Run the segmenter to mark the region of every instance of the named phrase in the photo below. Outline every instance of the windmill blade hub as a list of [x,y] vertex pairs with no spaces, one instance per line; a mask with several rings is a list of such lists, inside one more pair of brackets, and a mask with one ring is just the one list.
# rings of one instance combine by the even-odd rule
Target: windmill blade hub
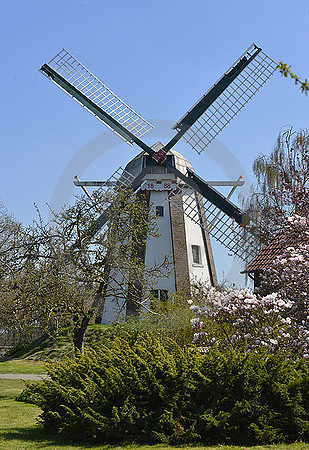
[[158,163],[156,164],[162,165],[166,159],[166,153],[163,148],[153,154],[152,158]]

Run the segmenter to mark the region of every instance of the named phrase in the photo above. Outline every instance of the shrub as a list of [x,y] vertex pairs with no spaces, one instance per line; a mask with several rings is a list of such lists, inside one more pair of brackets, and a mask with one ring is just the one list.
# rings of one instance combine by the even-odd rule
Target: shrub
[[269,443],[283,441],[307,440],[309,436],[309,405],[308,400],[309,372],[306,360],[296,362],[287,359],[285,354],[268,355],[264,353],[257,354],[253,353],[248,354],[231,350],[223,352],[212,350],[201,358],[200,369],[208,383],[199,385],[194,394],[194,402],[198,407],[198,418],[195,430],[200,435],[203,442],[230,442],[242,444]]
[[149,442],[161,442],[177,440],[180,434],[185,434],[178,422],[185,405],[190,402],[190,392],[198,383],[201,376],[197,369],[197,355],[195,351],[183,350],[171,341],[167,342],[167,347],[157,339],[148,334],[122,332],[120,337],[114,336],[108,340],[104,346],[95,350],[86,350],[85,354],[65,362],[50,364],[47,368],[50,380],[28,385],[26,395],[29,400],[42,408],[41,421],[46,429],[73,438],[85,440],[99,440],[111,443],[128,441]]
[[23,396],[42,408],[41,421],[46,429],[79,440],[95,440],[111,444],[127,442],[152,443],[158,442],[182,444],[198,441],[204,444],[219,443],[252,444],[301,439],[306,440],[309,436],[309,419],[308,415],[309,395],[309,370],[305,360],[293,361],[287,360],[284,355],[247,354],[231,350],[225,351],[211,350],[203,356],[194,349],[183,349],[172,341],[162,341],[148,334],[118,331],[119,335],[108,340],[102,348],[87,351],[73,360],[50,365],[47,370],[52,379],[29,384]]
[[[198,344],[201,351],[206,352],[213,347],[224,349],[230,348],[252,352],[266,351],[273,354],[281,350],[289,352],[292,357],[309,357],[309,336],[307,302],[296,299],[292,301],[287,297],[278,292],[274,292],[263,297],[253,294],[246,289],[239,290],[233,289],[227,289],[223,291],[219,291],[214,288],[205,289],[204,298],[200,299],[189,307],[196,317],[190,320],[195,333],[192,343]],[[307,293],[303,292],[304,298]]]
[[185,293],[176,293],[169,295],[168,301],[162,301],[155,298],[151,298],[151,311],[147,311],[136,318],[133,318],[124,326],[129,330],[140,332],[148,332],[157,337],[164,340],[168,338],[173,340],[181,346],[186,346],[191,344],[193,337],[193,332],[190,324],[190,320],[193,316],[192,312],[188,309],[187,297]]

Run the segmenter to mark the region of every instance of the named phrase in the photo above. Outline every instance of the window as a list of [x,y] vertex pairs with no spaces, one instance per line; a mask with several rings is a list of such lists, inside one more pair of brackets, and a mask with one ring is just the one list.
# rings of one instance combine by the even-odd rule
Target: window
[[160,300],[161,301],[166,302],[168,298],[168,291],[166,290],[159,290]]
[[159,291],[157,290],[151,290],[150,293],[153,298],[158,299],[159,295]]
[[192,251],[193,263],[197,264],[201,264],[201,257],[200,246],[196,245],[192,245]]
[[162,206],[156,206],[156,216],[159,217],[163,217],[164,215],[164,207]]
[[168,297],[168,292],[169,291],[160,289],[158,290],[151,290],[150,293],[154,298],[164,302],[167,301]]

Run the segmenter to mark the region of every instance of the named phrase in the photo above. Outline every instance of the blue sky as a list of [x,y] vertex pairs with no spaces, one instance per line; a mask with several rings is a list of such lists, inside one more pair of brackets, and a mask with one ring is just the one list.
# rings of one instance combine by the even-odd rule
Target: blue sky
[[[301,79],[309,76],[308,46],[309,26],[309,4],[303,0],[297,2],[285,1],[191,1],[112,1],[88,0],[21,1],[1,2],[1,84],[0,199],[19,221],[30,223],[35,214],[33,204],[37,203],[44,216],[48,217],[47,202],[56,207],[71,200],[76,191],[72,186],[72,176],[77,174],[83,179],[105,179],[117,168],[136,155],[138,150],[129,146],[116,137],[99,122],[40,74],[37,69],[65,47],[133,108],[147,119],[157,124],[156,131],[144,139],[151,145],[158,140],[165,142],[173,134],[169,129],[222,74],[253,41],[275,60],[287,62]],[[266,85],[239,114],[219,136],[217,142],[199,157],[186,143],[179,143],[176,148],[189,159],[202,177],[208,179],[225,179],[238,177],[241,165],[249,187],[252,161],[259,153],[269,153],[282,126],[291,125],[296,129],[308,127],[309,98],[301,94],[293,82],[275,74]],[[232,260],[218,250],[217,266],[219,275],[226,276],[230,270]]]

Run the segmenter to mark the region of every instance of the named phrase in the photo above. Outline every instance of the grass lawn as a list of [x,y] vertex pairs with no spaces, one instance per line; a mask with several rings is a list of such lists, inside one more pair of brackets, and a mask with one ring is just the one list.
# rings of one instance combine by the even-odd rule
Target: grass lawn
[[29,373],[34,374],[41,374],[45,372],[45,364],[40,361],[29,360],[25,359],[15,359],[7,361],[0,362],[0,374],[15,373],[20,373],[25,374]]
[[[72,357],[74,355],[72,337],[68,328],[64,328],[57,333],[53,334],[46,334],[16,351],[9,357],[5,357],[0,358],[0,361],[5,361],[8,359],[28,359],[40,361],[54,360],[59,361],[63,360],[68,357]],[[92,346],[100,343],[104,338],[104,334],[111,326],[109,325],[93,324],[88,327],[85,337],[85,346]]]
[[[18,402],[15,401],[15,397],[22,391],[24,384],[21,380],[12,380],[0,379],[0,448],[8,450],[23,449],[38,449],[49,448],[55,450],[68,450],[92,448],[104,450],[111,448],[115,450],[125,449],[128,450],[152,450],[156,449],[165,450],[177,450],[182,447],[175,447],[162,445],[148,446],[137,446],[133,445],[122,447],[113,447],[98,445],[75,445],[49,435],[36,423],[36,419],[40,413],[40,409],[36,406]],[[309,444],[299,443],[288,445],[279,445],[248,447],[222,446],[212,447],[183,447],[192,450],[200,450],[204,449],[213,450],[252,449],[257,450],[268,449],[285,450],[304,450],[309,448]]]

